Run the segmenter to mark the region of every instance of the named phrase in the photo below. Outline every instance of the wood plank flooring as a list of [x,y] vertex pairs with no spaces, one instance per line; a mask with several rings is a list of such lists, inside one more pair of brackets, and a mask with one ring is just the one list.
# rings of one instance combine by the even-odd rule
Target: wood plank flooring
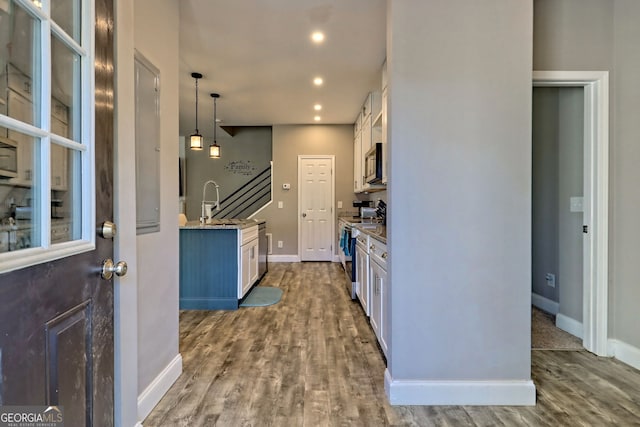
[[538,391],[537,405],[532,407],[402,406],[389,406],[384,393],[383,377],[385,365],[374,336],[359,305],[348,298],[345,285],[346,276],[338,263],[307,263],[273,264],[260,285],[281,287],[284,292],[282,300],[274,306],[245,308],[235,311],[185,311],[180,314],[180,349],[183,359],[183,374],[144,422],[144,427],[165,426],[625,426],[640,425],[640,372],[614,359],[599,358],[585,351],[532,351],[532,376]]

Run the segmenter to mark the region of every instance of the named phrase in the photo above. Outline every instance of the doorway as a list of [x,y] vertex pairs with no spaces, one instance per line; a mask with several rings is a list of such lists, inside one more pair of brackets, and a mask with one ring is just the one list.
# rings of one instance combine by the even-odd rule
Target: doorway
[[[564,257],[564,277],[578,282],[577,287],[567,286],[567,310],[579,312],[581,307],[583,345],[588,350],[600,356],[607,356],[608,204],[608,72],[569,72],[535,71],[533,75],[533,88],[542,88],[550,94],[557,90],[557,100],[549,102],[560,107],[561,98],[566,116],[576,115],[575,103],[582,103],[582,132],[570,131],[570,138],[582,140],[582,159],[560,160],[562,156],[566,157],[568,153],[557,153],[558,165],[541,174],[544,178],[546,173],[552,177],[556,170],[559,184],[557,188],[557,235],[566,234],[549,253],[565,251],[564,247],[573,247],[574,259]],[[556,285],[560,312],[566,314],[562,295],[565,291],[558,291],[563,285],[552,271],[546,271],[541,267],[544,272],[544,286]],[[579,322],[572,323],[570,315],[565,317],[565,327],[579,329]],[[543,253],[543,248],[537,248],[534,240],[532,247],[534,253]],[[540,278],[540,272],[532,270],[532,279]],[[582,238],[576,237],[575,227],[580,227]],[[553,206],[547,206],[547,216],[554,210]],[[571,298],[577,299],[576,306],[571,306]],[[582,197],[575,192],[579,190],[581,180]],[[561,268],[558,255],[557,269]],[[570,185],[561,181],[573,181]],[[581,267],[575,268],[581,260]],[[534,98],[540,99],[539,92]],[[548,200],[555,198],[552,193]],[[572,179],[564,179],[570,174]],[[559,228],[562,222],[563,230]]]
[[335,185],[333,172],[335,160],[335,155],[299,155],[298,160],[298,204],[299,208],[298,227],[300,261],[333,261],[333,250],[334,224],[333,210]]

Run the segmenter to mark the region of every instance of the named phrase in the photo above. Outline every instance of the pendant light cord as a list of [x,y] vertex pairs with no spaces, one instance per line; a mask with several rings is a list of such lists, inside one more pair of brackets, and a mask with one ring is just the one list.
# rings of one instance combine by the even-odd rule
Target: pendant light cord
[[198,127],[198,80],[199,80],[196,76],[195,81],[196,98],[195,107],[195,114],[196,134],[200,133],[199,132]]

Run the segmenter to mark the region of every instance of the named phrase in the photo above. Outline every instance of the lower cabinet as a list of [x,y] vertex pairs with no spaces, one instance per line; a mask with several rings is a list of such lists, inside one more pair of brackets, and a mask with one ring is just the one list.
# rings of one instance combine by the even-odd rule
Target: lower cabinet
[[241,276],[239,282],[240,286],[239,293],[240,298],[244,297],[253,284],[258,278],[258,241],[257,230],[256,232],[256,236],[245,244],[242,245],[240,250],[241,266],[240,272]]
[[386,264],[387,252],[386,245],[371,238],[369,268],[370,292],[370,323],[385,356],[388,356],[388,347],[390,334],[389,309],[389,284],[387,278]]
[[356,258],[356,264],[355,262],[357,284],[356,289],[356,294],[361,304],[366,315],[370,316],[370,288],[369,268],[368,236],[361,233],[356,238],[356,253],[354,254]]

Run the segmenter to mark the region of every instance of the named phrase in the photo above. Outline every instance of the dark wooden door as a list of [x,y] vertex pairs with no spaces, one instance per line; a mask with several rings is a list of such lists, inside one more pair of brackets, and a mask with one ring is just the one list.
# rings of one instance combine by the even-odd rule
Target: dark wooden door
[[[103,280],[100,273],[103,260],[113,257],[113,241],[97,237],[96,250],[0,275],[0,405],[63,405],[65,426],[113,426],[114,381],[113,290],[112,280]],[[113,211],[113,86],[113,0],[96,0],[95,53],[95,102],[96,224],[111,220]]]

